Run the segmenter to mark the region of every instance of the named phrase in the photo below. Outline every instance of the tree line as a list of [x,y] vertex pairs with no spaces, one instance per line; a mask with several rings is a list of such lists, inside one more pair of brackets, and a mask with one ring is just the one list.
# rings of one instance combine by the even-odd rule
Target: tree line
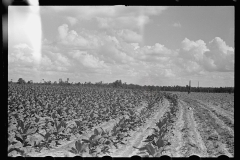
[[[189,87],[188,85],[184,86],[177,86],[179,85],[173,86],[160,86],[148,85],[140,86],[142,85],[132,84],[122,83],[122,81],[121,80],[117,80],[111,83],[103,83],[102,81],[94,83],[89,82],[81,83],[80,82],[76,83],[70,83],[67,81],[64,82],[62,81],[58,83],[56,81],[52,83],[51,81],[45,81],[42,83],[33,83],[33,81],[24,82],[26,81],[20,77],[17,83],[18,84],[30,84],[49,85],[54,85],[67,86],[71,85],[73,86],[92,87],[113,88],[132,89],[136,89],[152,91],[169,91],[188,92],[189,90],[189,88],[191,88],[191,92],[199,92],[218,93],[234,93],[234,87]],[[9,83],[13,83],[11,80]]]

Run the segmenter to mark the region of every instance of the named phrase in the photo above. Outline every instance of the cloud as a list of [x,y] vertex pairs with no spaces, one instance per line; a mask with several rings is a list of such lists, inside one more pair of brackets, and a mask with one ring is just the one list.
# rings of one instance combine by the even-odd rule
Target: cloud
[[[68,24],[64,24],[58,27],[59,36],[59,40],[56,46],[51,44],[50,42],[46,42],[46,46],[44,48],[53,50],[57,50],[56,47],[63,51],[63,50],[67,52],[71,52],[71,50],[80,50],[87,53],[86,57],[80,54],[77,55],[86,60],[90,61],[91,66],[94,68],[92,63],[97,61],[95,58],[101,59],[107,63],[127,63],[134,60],[125,50],[125,47],[129,48],[129,46],[133,46],[124,41],[141,41],[141,36],[134,32],[129,30],[122,30],[122,33],[118,31],[114,31],[112,36],[108,35],[105,33],[100,33],[95,31],[83,30],[77,32],[73,30],[69,31]],[[87,66],[87,61],[84,65]],[[81,63],[85,63],[82,60]]]
[[98,25],[100,28],[111,29],[124,29],[129,28],[127,29],[132,29],[136,30],[137,29],[141,31],[144,27],[146,23],[147,24],[150,21],[148,16],[140,15],[138,16],[122,16],[114,18],[102,17],[96,17],[97,23],[98,21]]
[[64,56],[60,53],[56,53],[50,52],[50,54],[52,58],[52,59],[55,63],[60,65],[63,66],[70,66],[71,65],[70,62],[66,56]]
[[104,45],[99,48],[98,53],[102,55],[103,59],[105,59],[105,61],[109,63],[116,64],[116,63],[119,64],[128,63],[134,61],[134,58],[130,57],[132,56],[130,55],[125,52],[118,49],[117,47],[118,46],[112,45],[112,43],[105,43]]
[[203,55],[204,55],[203,53],[209,50],[206,45],[206,44],[203,40],[199,40],[195,42],[193,41],[188,40],[190,39],[185,38],[182,42],[182,51],[181,49],[180,54],[181,58],[187,59],[188,60],[199,61],[203,59]]
[[[167,78],[179,76],[199,75],[205,72],[234,72],[234,49],[226,45],[226,44],[221,38],[217,37],[215,38],[207,44],[202,40],[193,41],[186,38],[182,41],[181,49],[175,50],[167,49],[164,45],[157,43],[152,46],[141,46],[137,43],[126,42],[123,37],[125,33],[117,31],[111,36],[106,34],[100,34],[96,32],[84,33],[88,35],[88,37],[82,33],[77,33],[69,31],[67,25],[63,25],[59,32],[59,36],[64,40],[68,40],[68,45],[73,45],[69,43],[74,41],[74,39],[68,38],[71,34],[76,35],[75,39],[78,38],[79,34],[86,38],[89,44],[93,43],[94,40],[101,44],[92,49],[86,48],[81,49],[67,48],[64,50],[59,49],[59,44],[45,40],[44,41],[42,62],[41,63],[41,70],[66,72],[73,73],[83,72],[116,74],[128,76],[159,76]],[[9,63],[13,66],[20,65],[27,67],[34,66],[33,61],[31,48],[26,44],[22,43],[14,46],[12,51],[9,52]],[[122,67],[126,69],[120,69]]]
[[167,77],[175,77],[175,75],[171,69],[165,69],[164,72],[164,76]]
[[81,51],[78,50],[70,52],[69,53],[72,57],[73,58],[79,61],[83,66],[91,68],[103,68],[107,67],[105,63],[103,63],[105,62],[98,59],[98,58],[93,56],[93,55],[88,54],[86,51]]
[[153,46],[146,46],[140,47],[136,49],[135,48],[135,52],[134,57],[142,61],[154,62],[155,63],[159,62],[160,63],[164,63],[168,61],[170,59],[168,58],[174,55],[174,54],[171,50],[165,47],[165,46],[158,43],[157,43]]
[[230,72],[234,71],[234,49],[231,47],[227,46],[225,42],[221,39],[221,38],[217,37],[210,41],[207,45],[203,40],[199,40],[195,42],[190,40],[186,38],[182,41],[182,47],[179,51],[178,53],[178,57],[173,61],[180,66],[187,72],[192,73],[194,70],[194,73],[200,73],[201,71],[218,72]]
[[[189,76],[203,75],[209,72],[214,73],[228,72],[230,73],[234,71],[234,49],[228,46],[221,38],[217,37],[207,43],[202,40],[194,41],[186,38],[181,42],[181,46],[178,50],[173,50],[159,43],[143,46],[143,35],[140,29],[151,20],[149,15],[158,15],[163,11],[156,8],[152,8],[153,10],[147,9],[143,7],[142,9],[130,8],[132,9],[121,8],[108,10],[113,14],[109,16],[104,10],[100,9],[97,11],[91,10],[83,20],[92,20],[88,18],[91,17],[94,19],[93,15],[97,15],[95,19],[100,27],[104,30],[94,30],[79,28],[77,22],[80,18],[73,15],[66,17],[70,24],[63,24],[56,28],[58,35],[56,39],[52,41],[45,39],[42,42],[42,59],[38,71],[49,76],[54,75],[65,75],[69,77],[75,77],[76,80],[96,79],[96,81],[107,79],[111,82],[117,79],[121,79],[130,83],[151,84],[157,84],[161,83],[168,84],[170,79],[185,78]],[[27,72],[32,74],[36,68],[34,65],[32,51],[28,44],[23,42],[11,47],[8,57],[9,63],[9,70],[13,73],[19,73],[22,71],[27,74]]]
[[54,42],[55,41],[50,41],[46,39],[45,38],[42,42],[42,51],[46,51],[59,52],[60,50],[59,46],[58,48],[57,46],[57,42],[56,41]]
[[129,6],[79,6],[77,7],[73,6],[69,7],[61,6],[56,7],[55,6],[51,7],[44,7],[44,9],[50,11],[48,12],[54,11],[64,16],[68,15],[72,15],[69,17],[77,18],[75,19],[86,21],[96,20],[98,24],[98,27],[108,29],[140,29],[141,33],[142,31],[143,33],[144,27],[150,20],[150,16],[154,15],[158,15],[168,8],[169,7],[161,6],[146,6],[148,7],[142,6],[135,7]]
[[66,17],[69,22],[71,25],[72,26],[76,24],[78,20],[76,18],[72,17]]
[[74,15],[78,15],[79,18],[86,19],[90,19],[94,17],[113,17],[113,18],[121,16],[126,16],[126,15],[130,16],[134,16],[142,14],[143,15],[157,15],[159,14],[168,8],[169,7],[163,6],[141,6],[137,7],[129,6],[76,6],[66,6],[68,7],[63,6],[59,6],[55,7],[56,6],[52,6],[51,7],[47,7],[49,10],[53,10],[59,13],[69,13],[69,12]]
[[63,25],[58,27],[58,31],[61,39],[65,39],[67,37],[68,33],[68,25],[67,24],[63,24]]
[[181,25],[179,22],[177,22],[172,25],[175,27],[179,27],[180,29]]
[[226,45],[226,44],[221,38],[217,37],[210,41],[209,44],[209,51],[205,52],[204,54],[207,59],[213,63],[210,63],[210,65],[208,61],[208,66],[209,65],[213,66],[212,69],[213,67],[216,71],[225,72],[229,72],[234,71],[234,50],[233,48]]
[[129,43],[136,42],[141,42],[143,38],[142,35],[140,35],[137,33],[133,31],[126,29],[123,30],[119,31],[118,30],[117,35],[122,38],[123,38],[123,40]]
[[59,25],[58,30],[60,39],[62,44],[67,45],[78,46],[87,47],[89,44],[87,40],[83,37],[79,35],[78,34],[77,32],[73,30],[69,31],[68,31],[69,29],[67,24],[64,24],[60,26]]
[[78,32],[74,31],[76,30],[70,30],[69,32],[69,28],[67,24],[62,24],[62,25],[58,27],[59,39],[57,43],[58,43],[59,48],[64,49],[68,48],[75,49],[95,49],[100,46],[103,45],[102,38],[106,38],[106,34],[104,34],[94,31],[83,29]]
[[44,51],[43,54],[39,69],[41,71],[47,71],[62,72],[66,72],[70,71],[71,66],[72,68],[72,63],[71,59],[70,59],[66,56],[60,53],[56,52],[48,51]]
[[131,44],[134,48],[134,50],[138,49],[139,48],[139,44],[137,43],[131,43]]
[[[9,20],[10,24],[9,35],[13,37],[10,41],[8,58],[9,64],[9,72],[14,76],[19,76],[23,75],[31,78],[35,73],[39,73],[39,78],[51,79],[53,77],[74,79],[81,82],[90,81],[100,81],[111,82],[120,79],[124,82],[150,85],[154,84],[161,85],[172,85],[171,82],[188,81],[189,77],[194,77],[201,76],[206,78],[208,76],[216,80],[227,75],[231,75],[234,70],[234,48],[228,46],[221,38],[217,37],[209,42],[201,40],[194,41],[187,38],[183,39],[179,48],[174,50],[165,46],[158,42],[144,46],[144,30],[146,25],[152,21],[153,16],[159,15],[167,9],[167,7],[151,6],[128,7],[122,6],[83,6],[77,7],[73,6],[69,7],[61,6],[56,7],[42,7],[41,14],[57,14],[60,19],[66,21],[57,26],[53,25],[58,35],[54,38],[54,30],[51,34],[43,33],[46,36],[42,42],[42,58],[38,68],[34,63],[33,50],[27,40],[22,39],[27,32],[24,21],[24,16],[21,16],[19,21],[17,14],[11,15],[13,19]],[[181,27],[180,22],[170,24],[175,27]],[[18,11],[23,15],[28,14]],[[45,38],[52,38],[50,40]]]
[[13,50],[9,50],[8,58],[8,62],[11,63],[15,63],[16,65],[20,65],[29,66],[34,65],[33,49],[31,49],[28,45],[24,43],[22,43],[15,45],[13,48]]
[[[33,53],[33,51],[27,44],[23,44],[22,43],[15,45],[13,48],[13,50],[10,49],[10,51],[8,55],[9,68],[12,68],[17,67],[18,69],[25,68],[33,68],[31,69],[37,68],[37,65],[36,65]],[[38,69],[46,71],[67,71],[69,66],[71,66],[70,60],[66,57],[59,53],[55,53],[50,51],[44,52],[42,58],[40,62],[39,67]]]
[[21,49],[25,49],[34,50],[28,46],[28,45],[24,43],[21,43],[16,45],[12,48]]

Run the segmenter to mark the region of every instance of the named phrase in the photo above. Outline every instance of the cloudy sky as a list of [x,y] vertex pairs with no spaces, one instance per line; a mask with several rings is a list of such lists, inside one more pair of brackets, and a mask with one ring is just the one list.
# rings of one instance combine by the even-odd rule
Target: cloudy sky
[[235,61],[234,30],[234,7],[219,7],[211,6],[191,7],[185,6],[171,7],[151,6],[147,7],[143,6],[134,7],[116,6],[60,6],[62,7],[52,6],[31,7],[23,6],[9,6],[8,21],[8,79],[16,81],[21,77],[27,81],[32,80],[35,82],[40,82],[42,78],[46,81],[58,81],[60,77],[65,81],[68,77],[71,82],[97,82],[102,81],[106,83],[112,82],[120,79],[124,82],[145,85],[179,85],[183,86],[187,85],[190,79],[192,82],[192,86],[197,86],[198,80],[200,85],[209,87],[230,86],[234,86],[234,65]]

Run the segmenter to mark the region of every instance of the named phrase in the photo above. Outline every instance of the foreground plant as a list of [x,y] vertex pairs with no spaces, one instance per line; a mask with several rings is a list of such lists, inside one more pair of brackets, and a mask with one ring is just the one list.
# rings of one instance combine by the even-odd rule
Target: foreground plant
[[155,146],[151,145],[153,144],[149,142],[150,143],[148,143],[142,147],[141,148],[133,147],[139,150],[140,152],[138,153],[143,155],[143,157],[149,157],[147,156],[154,157],[159,157],[161,156],[161,152],[160,152],[161,150]]
[[87,152],[87,149],[88,145],[84,143],[80,143],[82,142],[79,140],[75,142],[75,149],[73,146],[70,151],[69,149],[69,151],[77,155],[82,156],[83,156],[83,153]]

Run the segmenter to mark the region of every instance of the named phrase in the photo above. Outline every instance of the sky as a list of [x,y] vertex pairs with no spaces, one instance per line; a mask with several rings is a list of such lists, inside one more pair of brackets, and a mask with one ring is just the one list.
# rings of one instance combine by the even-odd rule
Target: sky
[[126,6],[9,6],[8,11],[8,80],[13,80],[15,83],[20,77],[27,81],[32,80],[39,83],[43,78],[45,81],[58,82],[60,78],[65,81],[68,77],[70,82],[97,82],[110,83],[120,79],[123,82],[142,85],[175,86],[173,85],[186,86],[191,79],[191,86],[197,86],[198,84],[203,87],[225,87],[234,86],[234,70],[235,56],[234,35],[235,11],[233,6]]

